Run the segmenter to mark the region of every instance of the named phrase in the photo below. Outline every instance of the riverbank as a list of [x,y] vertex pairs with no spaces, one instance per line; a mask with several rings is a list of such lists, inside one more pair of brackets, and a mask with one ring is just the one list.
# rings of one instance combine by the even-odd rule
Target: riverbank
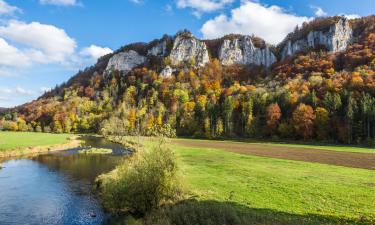
[[0,158],[21,156],[28,155],[37,154],[52,151],[56,151],[69,149],[79,147],[81,142],[78,138],[78,136],[66,134],[60,134],[38,133],[16,132],[0,132]]
[[[221,141],[219,147],[215,147],[215,140],[206,145],[197,141],[177,141],[180,139],[172,139],[168,146],[174,150],[180,160],[183,173],[189,187],[189,199],[173,204],[166,205],[147,214],[143,219],[134,220],[139,224],[153,225],[160,224],[269,224],[290,224],[373,224],[375,220],[375,214],[372,210],[375,206],[375,170],[352,168],[333,165],[327,165],[317,162],[299,161],[268,156],[257,156],[238,151],[233,151],[233,143],[228,143],[225,147]],[[158,143],[152,138],[140,138],[136,143],[141,143],[144,148],[151,148]],[[264,145],[264,152],[271,146],[275,152],[278,146]],[[123,139],[133,141],[137,138],[125,138]],[[302,153],[305,149],[299,149]]]

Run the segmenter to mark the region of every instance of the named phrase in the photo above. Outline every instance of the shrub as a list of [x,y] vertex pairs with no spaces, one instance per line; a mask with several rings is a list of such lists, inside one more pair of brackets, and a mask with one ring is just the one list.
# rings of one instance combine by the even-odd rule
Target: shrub
[[177,199],[182,193],[178,170],[177,160],[173,152],[162,142],[158,146],[148,150],[143,150],[139,151],[128,160],[123,163],[114,171],[107,175],[103,175],[98,178],[97,183],[101,190],[101,197],[103,201],[103,206],[113,212],[128,212],[142,215],[147,212],[158,207],[164,203],[170,202]]
[[12,121],[4,121],[2,124],[2,130],[7,131],[16,131],[18,130],[18,126],[16,122]]

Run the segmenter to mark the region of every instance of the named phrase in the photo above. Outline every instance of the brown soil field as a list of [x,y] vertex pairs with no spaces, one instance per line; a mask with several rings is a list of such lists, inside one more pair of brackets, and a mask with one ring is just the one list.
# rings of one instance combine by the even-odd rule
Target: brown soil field
[[189,147],[219,149],[237,153],[252,155],[257,156],[292,160],[325,164],[340,166],[375,170],[375,154],[369,153],[361,153],[343,152],[326,150],[292,147],[276,146],[253,143],[230,142],[201,140],[198,141],[194,140],[182,140],[174,139],[171,143]]

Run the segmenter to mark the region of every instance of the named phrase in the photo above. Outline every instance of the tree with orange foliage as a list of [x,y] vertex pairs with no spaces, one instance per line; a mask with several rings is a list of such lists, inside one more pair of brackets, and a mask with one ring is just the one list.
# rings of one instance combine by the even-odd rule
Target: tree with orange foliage
[[312,136],[314,129],[314,121],[315,117],[313,109],[311,106],[300,103],[293,113],[293,122],[295,129],[297,132],[297,134],[299,134],[305,139],[309,138]]
[[269,105],[266,110],[266,116],[267,132],[272,135],[273,134],[274,134],[280,121],[281,115],[281,110],[278,104],[276,103]]

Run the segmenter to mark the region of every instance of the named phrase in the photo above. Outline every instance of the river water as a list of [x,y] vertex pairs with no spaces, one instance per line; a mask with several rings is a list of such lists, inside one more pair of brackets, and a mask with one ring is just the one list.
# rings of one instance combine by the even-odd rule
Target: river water
[[93,190],[93,183],[96,177],[101,174],[112,170],[124,158],[123,155],[129,153],[119,145],[118,145],[97,137],[84,137],[85,146],[112,148],[113,154],[106,155],[86,154],[77,154],[78,149],[74,149],[40,155],[33,157],[8,159],[2,162],[3,167],[0,171],[0,225],[21,225],[25,224],[40,225],[67,224],[71,225],[88,224],[92,225],[105,223],[109,217],[103,210],[97,197]]

